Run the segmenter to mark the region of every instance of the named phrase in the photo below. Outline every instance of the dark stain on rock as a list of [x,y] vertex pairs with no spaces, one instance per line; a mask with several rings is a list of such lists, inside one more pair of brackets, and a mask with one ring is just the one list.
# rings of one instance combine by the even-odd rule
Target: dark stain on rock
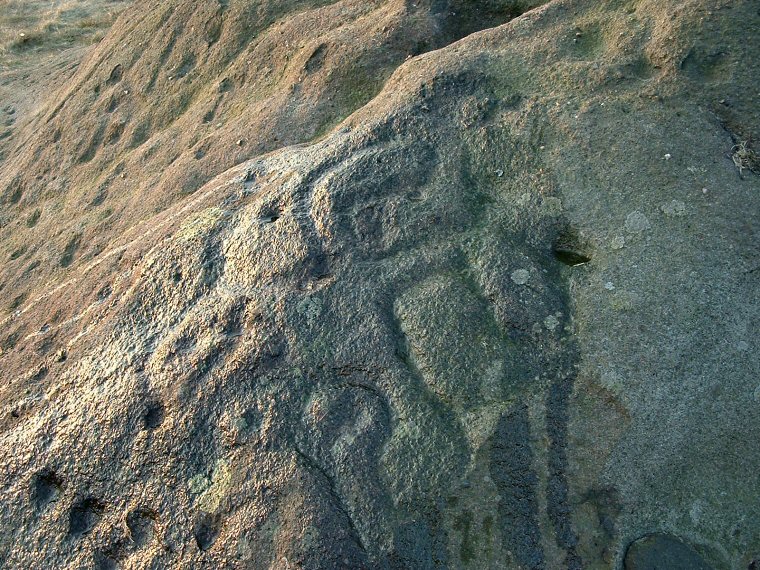
[[567,553],[566,563],[569,570],[580,570],[582,566],[581,560],[576,551],[578,538],[572,527],[570,506],[568,501],[567,464],[567,436],[569,416],[568,411],[574,380],[571,374],[555,381],[548,392],[546,403],[546,412],[547,432],[550,440],[548,457],[547,511],[555,532],[556,541]]
[[588,491],[584,497],[584,502],[590,503],[594,508],[597,514],[599,526],[606,535],[610,538],[614,536],[616,528],[616,520],[620,513],[621,507],[618,491],[614,488],[595,488]]
[[453,529],[461,533],[460,556],[461,561],[465,564],[469,563],[476,557],[477,543],[477,539],[472,534],[473,516],[469,511],[465,511],[456,519]]
[[537,570],[545,568],[544,555],[541,544],[541,532],[538,521],[538,478],[532,469],[533,453],[530,447],[530,436],[527,405],[521,404],[515,410],[502,416],[492,437],[490,467],[490,474],[501,497],[497,509],[500,529],[506,546],[515,556],[517,563],[526,569]]
[[110,553],[97,552],[94,556],[94,566],[95,570],[116,570],[120,567],[118,561],[111,556]]
[[434,570],[438,568],[449,568],[445,547],[441,540],[434,537],[436,531],[429,526],[424,520],[402,524],[399,528],[395,538],[394,550],[389,557],[390,566],[394,569]]

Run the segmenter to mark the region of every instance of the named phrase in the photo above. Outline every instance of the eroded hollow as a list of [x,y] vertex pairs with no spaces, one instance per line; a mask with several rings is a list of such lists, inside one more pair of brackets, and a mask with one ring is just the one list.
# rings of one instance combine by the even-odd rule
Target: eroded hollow
[[161,426],[165,417],[165,410],[164,405],[160,402],[150,402],[147,406],[143,414],[143,430],[154,430]]
[[79,501],[72,507],[69,518],[69,535],[73,537],[78,537],[88,533],[98,524],[105,510],[105,504],[100,500],[94,497],[89,497]]
[[553,254],[556,259],[567,266],[577,266],[585,264],[591,261],[590,247],[573,228],[568,227],[562,230],[555,241],[553,248]]
[[591,258],[583,253],[572,248],[555,248],[553,253],[558,260],[564,264],[570,266],[575,266],[582,265],[589,262]]
[[155,524],[158,518],[158,514],[152,509],[142,507],[129,512],[126,517],[126,523],[131,539],[139,548],[149,543],[153,538]]
[[202,512],[196,516],[194,523],[193,534],[198,548],[202,551],[206,551],[212,547],[217,538],[221,528],[220,516]]
[[627,550],[625,557],[625,568],[639,569],[660,568],[671,570],[713,570],[710,566],[693,546],[672,535],[658,533],[645,536],[633,542]]
[[33,503],[38,510],[42,509],[52,502],[56,501],[60,497],[63,487],[63,480],[53,470],[44,470],[36,475],[33,480],[31,494],[31,499]]
[[465,0],[435,0],[433,4],[433,11],[440,18],[442,30],[447,43],[453,43],[473,33],[502,25],[545,3],[547,0],[483,0],[479,1]]

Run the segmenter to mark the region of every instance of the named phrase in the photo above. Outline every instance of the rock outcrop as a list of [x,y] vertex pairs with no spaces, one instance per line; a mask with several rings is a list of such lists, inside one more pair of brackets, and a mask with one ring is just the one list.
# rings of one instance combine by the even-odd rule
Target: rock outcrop
[[760,428],[757,343],[760,180],[753,143],[760,135],[760,11],[752,0],[626,1],[265,1],[135,3],[66,84],[17,134],[2,164],[1,292],[6,303],[0,354],[0,558],[8,568],[516,569],[651,568],[670,560],[692,567],[746,569],[760,556]]

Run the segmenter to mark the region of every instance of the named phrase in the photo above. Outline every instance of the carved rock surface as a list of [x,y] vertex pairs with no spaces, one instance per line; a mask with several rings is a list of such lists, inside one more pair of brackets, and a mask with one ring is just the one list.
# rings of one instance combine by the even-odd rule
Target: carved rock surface
[[0,343],[0,566],[9,568],[516,569],[637,568],[642,535],[689,537],[674,550],[716,569],[746,569],[760,554],[760,431],[757,334],[760,178],[752,169],[752,141],[760,138],[760,15],[754,1],[549,1],[199,2],[135,2],[69,79],[17,133],[0,167],[2,212],[0,290],[5,303]]

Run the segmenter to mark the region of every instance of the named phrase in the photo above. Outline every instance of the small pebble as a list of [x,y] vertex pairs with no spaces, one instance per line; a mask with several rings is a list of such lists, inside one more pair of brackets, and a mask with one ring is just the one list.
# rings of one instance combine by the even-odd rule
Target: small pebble
[[606,290],[611,291],[615,289],[615,287],[613,283],[612,282],[608,282],[606,283],[605,283],[604,287]]
[[504,175],[504,171],[500,169],[495,171],[497,172],[496,173],[497,177],[502,177]]
[[669,153],[667,153],[664,155],[664,159],[666,160],[670,160],[672,157],[673,156]]

